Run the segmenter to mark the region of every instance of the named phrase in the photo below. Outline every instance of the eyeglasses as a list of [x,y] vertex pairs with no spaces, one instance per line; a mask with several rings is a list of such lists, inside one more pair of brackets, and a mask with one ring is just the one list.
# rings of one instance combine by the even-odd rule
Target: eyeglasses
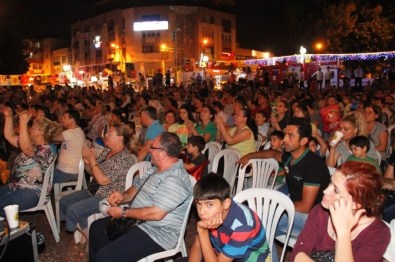
[[159,147],[150,146],[150,150],[165,150],[165,148]]

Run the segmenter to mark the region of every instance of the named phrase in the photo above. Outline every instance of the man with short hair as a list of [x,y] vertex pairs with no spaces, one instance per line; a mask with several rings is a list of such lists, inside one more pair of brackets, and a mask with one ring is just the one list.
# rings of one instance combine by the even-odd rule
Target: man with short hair
[[54,173],[53,183],[59,183],[71,181],[76,181],[78,176],[79,166],[79,162],[82,156],[82,148],[86,141],[85,135],[83,131],[79,126],[80,118],[79,112],[73,109],[72,109],[65,112],[61,119],[61,124],[66,130],[53,139],[56,141],[61,141],[62,143],[59,153],[57,164]]
[[[110,195],[108,201],[111,206],[106,212],[111,216],[96,221],[91,225],[89,243],[89,261],[136,261],[149,255],[171,249],[176,246],[180,234],[181,226],[189,204],[192,199],[192,186],[189,176],[184,167],[182,161],[178,157],[181,151],[181,143],[177,135],[169,132],[163,132],[151,142],[150,148],[151,160],[153,167],[143,174],[136,178],[133,185],[123,193],[115,192]],[[110,241],[105,232],[107,223],[113,218],[134,218],[145,222],[132,228],[117,239]],[[135,196],[131,208],[122,208],[117,205],[131,201]]]
[[[286,184],[289,190],[279,190],[289,195],[294,204],[296,212],[292,232],[291,234],[296,237],[300,234],[305,222],[312,207],[321,202],[323,195],[323,190],[327,187],[330,182],[330,175],[327,167],[323,159],[309,150],[308,145],[309,138],[312,132],[310,123],[307,119],[301,118],[291,118],[288,122],[284,132],[285,133],[284,142],[284,152],[271,150],[259,151],[249,154],[241,158],[239,162],[245,166],[249,159],[260,158],[274,158],[279,162],[283,162],[286,173]],[[278,226],[279,231],[287,232],[287,223],[281,219]]]
[[163,127],[162,126],[157,119],[157,110],[152,106],[147,106],[140,111],[140,118],[141,124],[147,128],[144,139],[144,144],[140,150],[139,151],[137,157],[137,161],[139,162],[145,160],[150,160],[150,155],[149,157],[150,150],[151,144],[152,146],[153,141],[158,135],[164,131]]

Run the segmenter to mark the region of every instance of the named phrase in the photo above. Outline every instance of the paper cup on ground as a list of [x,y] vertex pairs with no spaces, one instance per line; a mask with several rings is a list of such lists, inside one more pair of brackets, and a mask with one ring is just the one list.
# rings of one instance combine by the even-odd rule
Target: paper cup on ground
[[331,141],[329,143],[330,146],[332,147],[339,143],[339,142],[342,138],[343,137],[343,133],[339,131],[336,131],[333,135]]
[[19,205],[9,205],[5,207],[4,208],[4,209],[9,227],[11,228],[15,228],[18,227],[19,223]]

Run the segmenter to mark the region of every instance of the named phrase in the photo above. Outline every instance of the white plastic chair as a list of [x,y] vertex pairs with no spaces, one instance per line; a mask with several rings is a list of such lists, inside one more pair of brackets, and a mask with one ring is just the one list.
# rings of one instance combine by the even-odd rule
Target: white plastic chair
[[384,221],[389,228],[390,228],[391,235],[391,239],[386,251],[383,256],[387,261],[395,261],[395,219],[393,219],[390,224]]
[[333,167],[327,166],[330,176],[331,176],[335,173],[336,169],[337,168]]
[[133,180],[137,172],[139,173],[137,174],[143,174],[149,169],[153,166],[152,165],[150,161],[143,161],[139,162],[135,162],[135,164],[131,166],[126,176],[125,189],[126,190],[130,187],[132,186]]
[[[271,189],[263,188],[250,188],[252,189],[247,189],[237,194],[234,198],[235,201],[241,203],[247,201],[249,207],[257,213],[266,231],[266,238],[269,243],[270,248],[272,248],[278,223],[283,213],[286,212],[288,217],[288,230],[285,238],[285,242],[280,261],[283,261],[286,250],[286,245],[288,242],[292,227],[294,218],[295,210],[293,203],[287,196],[280,192]],[[273,257],[271,259],[273,262]]]
[[208,170],[211,171],[212,169],[212,163],[215,156],[221,149],[221,145],[220,143],[215,141],[212,141],[205,144],[205,148],[202,150],[202,154],[205,154],[208,149],[208,156],[207,160],[211,161],[210,162],[208,166]]
[[[166,262],[167,261],[172,261],[172,259],[166,259],[164,258],[168,258],[172,257],[181,251],[182,257],[186,257],[187,256],[187,252],[185,244],[184,237],[188,221],[190,210],[193,203],[193,198],[191,198],[191,199],[184,217],[178,241],[176,247],[173,249],[164,251],[150,255],[144,258],[139,260],[138,262],[152,262],[160,259],[165,259]],[[192,187],[195,185],[196,181],[194,177],[190,176]]]
[[[59,208],[60,199],[64,196],[68,195],[74,192],[81,190],[83,185],[83,180],[85,180],[85,174],[84,169],[85,165],[84,161],[80,158],[79,165],[79,169],[78,174],[77,181],[68,182],[62,183],[58,183],[54,184],[54,192],[55,208],[55,212],[58,230],[60,231],[60,206]],[[76,187],[72,190],[62,191],[64,187],[74,187],[72,186]]]
[[219,163],[222,158],[224,159],[224,165],[223,176],[225,179],[229,184],[231,188],[231,192],[233,192],[233,189],[236,177],[237,167],[237,163],[236,163],[240,158],[240,152],[234,149],[223,149],[216,154],[213,161],[212,172],[217,173],[218,171]]
[[376,152],[377,157],[378,165],[380,165],[382,158],[381,153],[379,151],[375,150]]
[[[238,181],[237,183],[236,194],[243,190],[243,185],[247,188],[247,184],[245,183],[245,179],[252,176],[252,188],[271,188],[271,190],[274,186],[278,171],[279,165],[277,161],[272,158],[267,159],[250,159],[244,167],[240,167],[238,173]],[[274,171],[274,174],[272,184],[268,187],[268,183],[271,176]],[[250,173],[246,173],[247,167],[251,167]]]
[[[125,189],[126,191],[131,185],[132,187],[133,179],[138,171],[140,175],[141,174],[145,173],[148,169],[152,167],[152,165],[150,161],[141,161],[134,164],[130,167],[126,176]],[[88,224],[88,230],[90,226],[94,221],[104,217],[100,212],[90,215],[87,220]],[[74,233],[74,237],[75,243],[77,243],[81,242],[82,237],[82,233],[78,230],[77,229]]]
[[270,141],[268,141],[264,146],[263,150],[264,149],[265,150],[269,150],[271,147]]
[[20,210],[20,213],[40,211],[44,211],[48,220],[56,242],[60,242],[59,232],[57,227],[55,218],[51,202],[51,198],[49,193],[52,186],[53,176],[55,161],[55,159],[49,166],[45,173],[44,178],[42,189],[39,200],[37,206],[26,210]]
[[263,140],[261,136],[259,134],[258,137],[257,141],[255,141],[256,145],[256,151],[260,151],[259,150],[262,146],[266,144],[267,140],[268,139],[264,140]]

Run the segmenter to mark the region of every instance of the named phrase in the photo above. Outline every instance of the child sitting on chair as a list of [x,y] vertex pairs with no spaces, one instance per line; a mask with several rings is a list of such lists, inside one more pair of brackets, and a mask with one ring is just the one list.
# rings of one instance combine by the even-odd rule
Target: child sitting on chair
[[184,166],[188,173],[192,175],[197,168],[201,165],[205,165],[204,167],[196,179],[198,180],[198,178],[206,176],[208,173],[208,163],[206,158],[203,153],[201,153],[205,146],[205,141],[203,137],[201,136],[190,136],[187,141],[186,148],[189,160],[190,161],[184,162]]
[[269,255],[270,251],[269,245],[266,239],[266,233],[261,221],[256,213],[244,205],[234,202],[230,196],[230,187],[226,180],[221,176],[216,174],[210,174],[198,181],[194,188],[194,197],[197,210],[200,220],[197,224],[197,235],[189,253],[189,261],[223,261],[249,261],[253,262],[258,261],[270,261]]
[[364,136],[356,136],[350,140],[349,145],[352,152],[352,156],[351,154],[347,159],[347,161],[351,161],[362,162],[370,164],[376,167],[377,172],[380,174],[382,173],[377,160],[367,156],[367,152],[369,151],[370,145],[370,139]]

